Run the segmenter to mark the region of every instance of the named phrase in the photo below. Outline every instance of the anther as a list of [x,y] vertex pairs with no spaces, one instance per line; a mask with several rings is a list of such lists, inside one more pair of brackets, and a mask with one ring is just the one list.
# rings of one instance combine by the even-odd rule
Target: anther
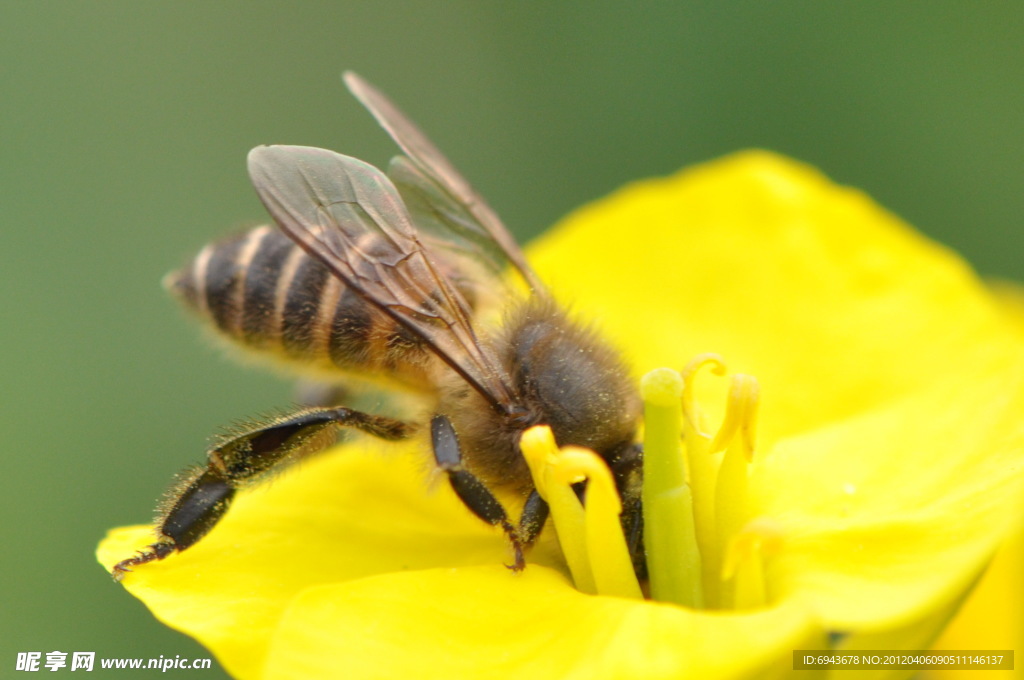
[[693,387],[697,373],[705,366],[709,366],[712,373],[718,376],[725,376],[727,369],[726,365],[722,357],[714,353],[705,353],[696,356],[688,362],[681,372],[683,383],[682,403],[684,415],[689,423],[697,433],[710,439],[710,435],[705,434],[702,430],[701,416],[696,406],[693,391]]
[[752,461],[755,444],[755,433],[760,390],[759,383],[752,375],[737,374],[732,377],[724,420],[710,446],[711,452],[718,452],[726,449],[738,434],[742,445],[742,450],[748,463]]
[[[558,537],[577,588],[583,592],[641,599],[643,595],[636,578],[619,517],[622,510],[621,500],[607,464],[593,451],[579,447],[565,447],[559,451],[549,427],[538,426],[525,431],[520,441],[520,447],[532,473],[537,491],[548,504]],[[581,503],[572,485],[587,481],[585,505]]]
[[549,486],[553,482],[571,491],[572,485],[587,479],[587,486],[583,518],[586,547],[591,573],[598,594],[636,599],[642,599],[643,595],[636,577],[620,520],[622,509],[621,500],[610,470],[603,460],[593,451],[581,447],[569,446],[562,449],[548,482]]
[[520,438],[520,448],[533,476],[535,487],[540,495],[548,504],[560,545],[577,589],[585,593],[596,594],[596,589],[587,554],[584,526],[583,509],[571,486],[561,486],[556,483],[549,483],[552,468],[556,465],[559,452],[552,432],[548,426],[535,426],[525,431]]
[[[757,409],[760,393],[758,382],[752,375],[734,375],[732,381],[724,421],[712,444],[712,449],[726,449],[718,471],[715,492],[715,543],[718,547],[715,562],[708,566],[717,570],[717,565],[724,564],[723,548],[727,548],[748,519],[748,500],[749,466],[753,457]],[[719,591],[719,606],[729,606],[729,590],[723,587]]]

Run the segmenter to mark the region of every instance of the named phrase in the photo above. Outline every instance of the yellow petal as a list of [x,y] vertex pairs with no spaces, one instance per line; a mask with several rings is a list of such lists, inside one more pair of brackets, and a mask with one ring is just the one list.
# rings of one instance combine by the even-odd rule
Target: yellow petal
[[[1024,650],[1024,553],[1024,512],[1017,519],[1019,527],[1003,544],[970,596],[934,645],[935,650],[981,649]],[[1015,283],[1000,281],[992,284],[993,291],[1017,328],[1024,336],[1024,288]],[[926,673],[923,680],[968,680],[977,676],[976,672],[969,670],[943,670]],[[985,679],[1000,680],[1018,676],[1014,671],[989,671],[985,673]]]
[[[414,446],[376,446],[363,442],[338,448],[264,487],[241,495],[223,521],[208,536],[187,551],[137,568],[123,580],[125,588],[145,602],[159,620],[196,638],[213,651],[226,670],[237,677],[258,677],[270,635],[293,596],[311,586],[341,582],[375,574],[467,565],[501,565],[512,560],[504,535],[478,520],[457,500],[446,483],[428,493],[427,465]],[[115,530],[99,546],[98,557],[107,568],[153,540],[150,530],[142,526]],[[559,566],[561,557],[552,542],[543,542],[531,554],[531,561]]]
[[[987,345],[1004,330],[1001,315],[965,263],[948,250],[924,238],[858,191],[833,184],[814,168],[767,152],[739,153],[663,179],[636,183],[579,210],[530,247],[531,259],[561,297],[598,323],[627,353],[638,375],[663,366],[680,369],[691,357],[710,351],[725,357],[731,371],[756,375],[765,394],[759,431],[763,443],[852,415],[925,386],[935,377],[987,355]],[[701,400],[720,419],[721,388]]]
[[[752,612],[696,613],[667,605],[582,595],[568,586],[556,545],[541,544],[524,575],[512,575],[500,565],[509,560],[505,538],[468,513],[443,483],[432,496],[424,493],[425,442],[389,456],[346,446],[261,490],[245,494],[211,535],[181,555],[140,567],[123,582],[163,620],[208,645],[231,673],[260,678],[265,664],[272,677],[320,677],[355,668],[376,676],[445,677],[549,673],[551,677],[771,677],[788,674],[792,649],[821,642],[818,622],[832,630],[922,637],[968,587],[1020,506],[1024,379],[1020,360],[1022,332],[957,257],[919,236],[858,192],[834,186],[811,168],[763,152],[744,153],[662,180],[640,183],[580,211],[531,249],[541,274],[586,317],[595,319],[642,373],[660,366],[680,368],[693,356],[712,351],[725,357],[731,370],[757,376],[762,388],[757,457],[749,483],[749,511],[780,526],[780,540],[764,563],[766,595],[775,608]],[[113,534],[99,549],[108,567],[148,541],[138,530]],[[712,421],[720,420],[726,381],[701,380],[695,396]]]
[[773,518],[783,525],[784,538],[772,570],[777,595],[809,596],[830,626],[839,630],[895,626],[953,598],[968,586],[1012,524],[1020,508],[1023,440],[1021,417],[1024,412],[1024,372],[1019,365],[1001,375],[979,376],[973,381],[957,381],[858,418],[778,442],[755,472],[751,485],[753,513]]
[[[638,373],[664,365],[680,368],[692,357],[711,351],[725,358],[731,372],[755,375],[763,387],[758,435],[760,464],[754,466],[750,519],[764,516],[783,525],[786,538],[768,570],[775,597],[808,596],[831,627],[898,627],[949,600],[968,585],[1007,528],[1007,518],[1024,469],[1022,339],[1007,311],[956,255],[924,238],[858,191],[834,185],[812,168],[766,152],[745,152],[660,180],[640,182],[577,212],[534,245],[533,259],[561,296],[597,322],[631,357]],[[699,380],[696,400],[720,423],[727,381]],[[585,265],[569,267],[567,256]]]
[[787,675],[792,667],[792,650],[820,645],[823,636],[806,610],[793,604],[769,610],[730,616],[693,612],[669,605],[607,597],[586,596],[572,588],[565,576],[541,567],[530,567],[520,575],[494,566],[385,575],[307,590],[294,600],[273,641],[265,676],[279,680],[338,676],[392,678],[510,678],[599,680],[603,678],[769,678]]
[[[1019,530],[1002,547],[967,601],[934,645],[935,650],[1018,650],[1016,668],[1020,668],[1020,650],[1024,649],[1024,565],[1024,530]],[[926,680],[968,680],[977,676],[977,671],[961,670],[932,671],[926,675]],[[1007,680],[1012,677],[1019,677],[1019,671],[985,671],[984,678],[994,680]]]

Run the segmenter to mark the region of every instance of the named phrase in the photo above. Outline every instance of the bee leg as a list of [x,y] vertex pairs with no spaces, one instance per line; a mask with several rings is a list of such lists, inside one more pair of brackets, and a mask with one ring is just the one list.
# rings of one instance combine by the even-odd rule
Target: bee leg
[[511,544],[516,558],[510,568],[515,571],[521,571],[525,566],[524,547],[516,527],[509,521],[507,512],[501,503],[478,477],[463,467],[461,447],[456,433],[449,419],[442,415],[435,415],[431,421],[431,440],[435,459],[440,469],[445,472],[454,491],[467,508],[484,521],[492,525],[502,527]]
[[643,541],[643,516],[641,503],[637,501],[626,505],[620,517],[630,557],[638,580],[642,583],[646,581],[648,577],[645,549]]
[[643,538],[642,483],[643,475],[643,453],[641,444],[634,444],[613,457],[610,463],[623,503],[623,507],[620,518],[628,549],[638,580],[645,582],[648,576]]
[[239,488],[261,481],[273,471],[299,459],[323,451],[335,441],[339,427],[352,427],[383,439],[392,440],[403,439],[412,433],[414,426],[394,419],[362,413],[345,408],[321,408],[305,410],[254,428],[225,441],[209,451],[207,465],[185,474],[168,494],[159,522],[157,543],[114,566],[112,574],[118,581],[134,566],[162,559],[173,553],[187,549],[208,533],[225,514]]
[[521,514],[517,531],[520,542],[524,549],[529,548],[535,542],[546,522],[550,511],[549,506],[535,489],[528,496]]

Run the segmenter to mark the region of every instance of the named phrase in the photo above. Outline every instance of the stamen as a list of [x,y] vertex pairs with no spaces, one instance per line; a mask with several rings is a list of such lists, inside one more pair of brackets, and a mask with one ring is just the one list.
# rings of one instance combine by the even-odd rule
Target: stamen
[[560,545],[577,589],[585,593],[596,594],[597,590],[591,570],[586,545],[584,511],[571,487],[550,482],[551,469],[557,465],[559,451],[550,428],[546,426],[535,426],[525,431],[520,440],[520,448],[529,467],[538,493],[549,505]]
[[782,530],[776,522],[767,518],[759,518],[750,522],[730,541],[722,569],[722,582],[732,581],[732,606],[736,609],[745,609],[765,606],[771,601],[766,574],[767,562],[771,556],[777,553],[782,542]]
[[644,539],[652,599],[697,608],[703,606],[702,565],[694,518],[694,501],[682,447],[683,425],[680,401],[684,394],[684,381],[677,372],[663,367],[650,372],[641,380],[641,392],[645,408],[644,467],[642,499],[644,516]]
[[742,441],[747,462],[752,461],[755,444],[756,417],[760,391],[758,381],[751,375],[737,374],[732,378],[724,421],[710,446],[712,452],[724,451],[738,432]]
[[[726,364],[716,355],[706,354],[691,361],[681,375],[669,369],[658,369],[645,375],[640,386],[645,408],[642,504],[644,516],[644,540],[651,598],[694,608],[756,607],[770,600],[765,570],[767,558],[776,551],[782,534],[772,521],[764,518],[748,523],[748,467],[753,460],[760,387],[755,377],[739,374],[732,377],[723,422],[713,437],[705,432],[693,393],[695,376],[704,365],[722,376]],[[550,506],[552,521],[577,588],[585,593],[642,598],[621,526],[622,501],[606,462],[589,449],[573,447],[558,448],[550,428],[541,425],[524,432],[520,445],[539,493]],[[587,480],[585,503],[581,503],[573,486]]]
[[721,549],[718,543],[715,519],[715,495],[720,459],[711,448],[712,436],[704,431],[703,415],[697,408],[694,396],[694,384],[702,368],[708,366],[713,374],[721,376],[726,375],[726,364],[718,354],[700,354],[690,361],[682,371],[684,386],[682,398],[682,407],[684,415],[684,440],[694,500],[693,508],[697,542],[702,560],[701,569],[703,600],[707,607],[716,607],[718,603],[719,569]]
[[709,366],[712,373],[719,376],[725,376],[727,369],[726,364],[720,355],[713,353],[705,353],[696,356],[688,362],[682,371],[683,387],[682,403],[684,413],[689,424],[702,436],[710,439],[710,435],[705,434],[702,430],[703,422],[703,417],[697,409],[693,394],[693,385],[695,376],[702,367]]
[[726,539],[737,531],[744,517],[747,493],[748,465],[753,459],[756,418],[760,391],[758,382],[753,376],[738,374],[733,376],[724,421],[711,446],[712,451],[726,450],[719,470],[716,488],[716,524],[720,539]]
[[[723,424],[711,445],[712,450],[726,449],[719,469],[715,492],[715,543],[719,550],[729,545],[747,519],[748,467],[753,458],[757,409],[760,391],[758,382],[753,376],[738,374],[733,376]],[[728,589],[720,589],[718,605],[724,607],[729,606]],[[721,562],[721,552],[715,554],[715,569]]]
[[[595,452],[579,447],[567,447],[559,451],[549,427],[538,426],[524,432],[520,445],[532,473],[538,493],[548,503],[562,549],[578,589],[589,593],[642,599],[643,595],[636,578],[620,523],[621,501],[610,471],[604,461]],[[572,486],[587,479],[586,504],[582,506]]]
[[603,460],[595,453],[587,448],[569,446],[562,449],[548,482],[549,490],[552,483],[560,484],[571,491],[571,485],[584,479],[588,480],[585,497],[584,515],[586,544],[592,574],[598,594],[640,599],[644,598],[637,580],[621,526],[620,517],[622,510],[621,500],[609,469]]

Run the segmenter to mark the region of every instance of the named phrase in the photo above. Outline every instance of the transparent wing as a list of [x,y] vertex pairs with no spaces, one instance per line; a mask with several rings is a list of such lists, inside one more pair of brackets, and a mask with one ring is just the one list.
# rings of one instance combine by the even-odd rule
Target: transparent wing
[[408,157],[398,156],[392,161],[388,173],[408,206],[418,228],[426,237],[439,241],[438,247],[470,253],[484,262],[493,273],[500,273],[509,262],[519,271],[533,291],[542,295],[546,289],[529,266],[514,239],[493,210],[418,127],[385,96],[355,73],[349,71],[344,74],[344,81],[351,92],[371,113]]
[[480,344],[472,327],[469,307],[462,295],[439,274],[437,265],[419,239],[396,187],[381,171],[360,160],[318,148],[294,146],[267,146],[254,148],[248,156],[249,175],[262,202],[284,232],[337,275],[345,284],[421,338],[432,350],[496,407],[505,411],[514,402],[509,379]]

